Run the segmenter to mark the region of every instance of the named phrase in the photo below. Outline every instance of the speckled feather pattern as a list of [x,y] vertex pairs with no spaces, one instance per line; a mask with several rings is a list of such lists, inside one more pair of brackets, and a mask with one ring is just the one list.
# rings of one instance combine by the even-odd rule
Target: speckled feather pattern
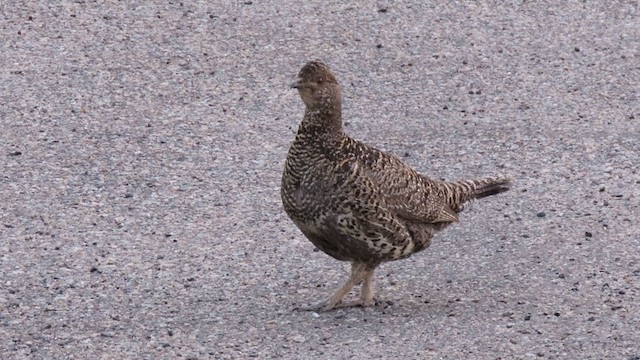
[[508,189],[510,180],[504,176],[477,180],[468,180],[451,183],[433,180],[416,172],[399,159],[351,138],[343,133],[338,82],[325,64],[310,61],[299,73],[300,83],[314,86],[314,99],[306,102],[307,108],[296,137],[289,151],[282,180],[282,200],[286,212],[305,235],[319,248],[336,259],[369,263],[377,263],[406,257],[429,246],[433,235],[451,223],[458,220],[457,213],[461,211],[464,203],[482,195],[487,191],[501,192]]

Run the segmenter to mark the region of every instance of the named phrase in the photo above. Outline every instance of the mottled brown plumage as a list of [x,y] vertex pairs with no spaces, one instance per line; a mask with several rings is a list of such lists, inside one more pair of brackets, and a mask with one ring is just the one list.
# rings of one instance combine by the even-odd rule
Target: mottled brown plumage
[[[306,107],[304,117],[288,154],[282,179],[281,195],[285,211],[302,232],[315,246],[336,259],[353,263],[351,275],[347,283],[326,300],[304,309],[330,309],[338,306],[361,305],[373,305],[372,279],[375,268],[383,262],[405,258],[428,247],[434,234],[457,220],[465,202],[509,190],[511,179],[502,176],[482,179],[453,182],[434,180],[416,172],[397,158],[353,139],[346,135],[343,129],[341,111],[341,90],[338,82],[328,67],[321,62],[311,61],[299,71],[298,80],[291,86],[297,89]],[[360,300],[350,303],[342,303],[343,297],[361,281],[362,285]]]

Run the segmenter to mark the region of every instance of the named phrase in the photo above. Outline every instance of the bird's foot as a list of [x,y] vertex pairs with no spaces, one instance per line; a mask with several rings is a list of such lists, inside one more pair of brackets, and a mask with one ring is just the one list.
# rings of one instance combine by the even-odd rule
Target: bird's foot
[[376,305],[380,303],[376,298],[363,300],[364,299],[358,299],[347,301],[339,301],[335,302],[331,298],[309,305],[300,306],[294,309],[300,311],[328,311],[333,309],[355,307],[371,307]]
[[331,298],[315,303],[307,305],[303,305],[295,308],[294,310],[301,311],[327,311],[339,307],[336,305],[340,304],[340,301],[334,302]]

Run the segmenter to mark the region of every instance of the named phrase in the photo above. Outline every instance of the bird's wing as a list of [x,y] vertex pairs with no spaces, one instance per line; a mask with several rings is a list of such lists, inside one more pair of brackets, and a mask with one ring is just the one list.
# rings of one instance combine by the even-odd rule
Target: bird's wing
[[445,194],[442,194],[442,189],[435,181],[422,176],[396,157],[385,153],[374,148],[369,149],[371,155],[362,162],[369,176],[379,187],[390,209],[395,212],[401,217],[415,221],[428,223],[458,222],[457,212],[447,204]]

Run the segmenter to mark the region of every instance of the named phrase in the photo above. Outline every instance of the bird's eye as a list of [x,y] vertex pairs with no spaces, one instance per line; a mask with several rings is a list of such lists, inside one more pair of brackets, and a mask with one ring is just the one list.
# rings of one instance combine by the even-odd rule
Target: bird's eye
[[322,84],[323,83],[323,79],[319,79],[318,82],[318,84]]

